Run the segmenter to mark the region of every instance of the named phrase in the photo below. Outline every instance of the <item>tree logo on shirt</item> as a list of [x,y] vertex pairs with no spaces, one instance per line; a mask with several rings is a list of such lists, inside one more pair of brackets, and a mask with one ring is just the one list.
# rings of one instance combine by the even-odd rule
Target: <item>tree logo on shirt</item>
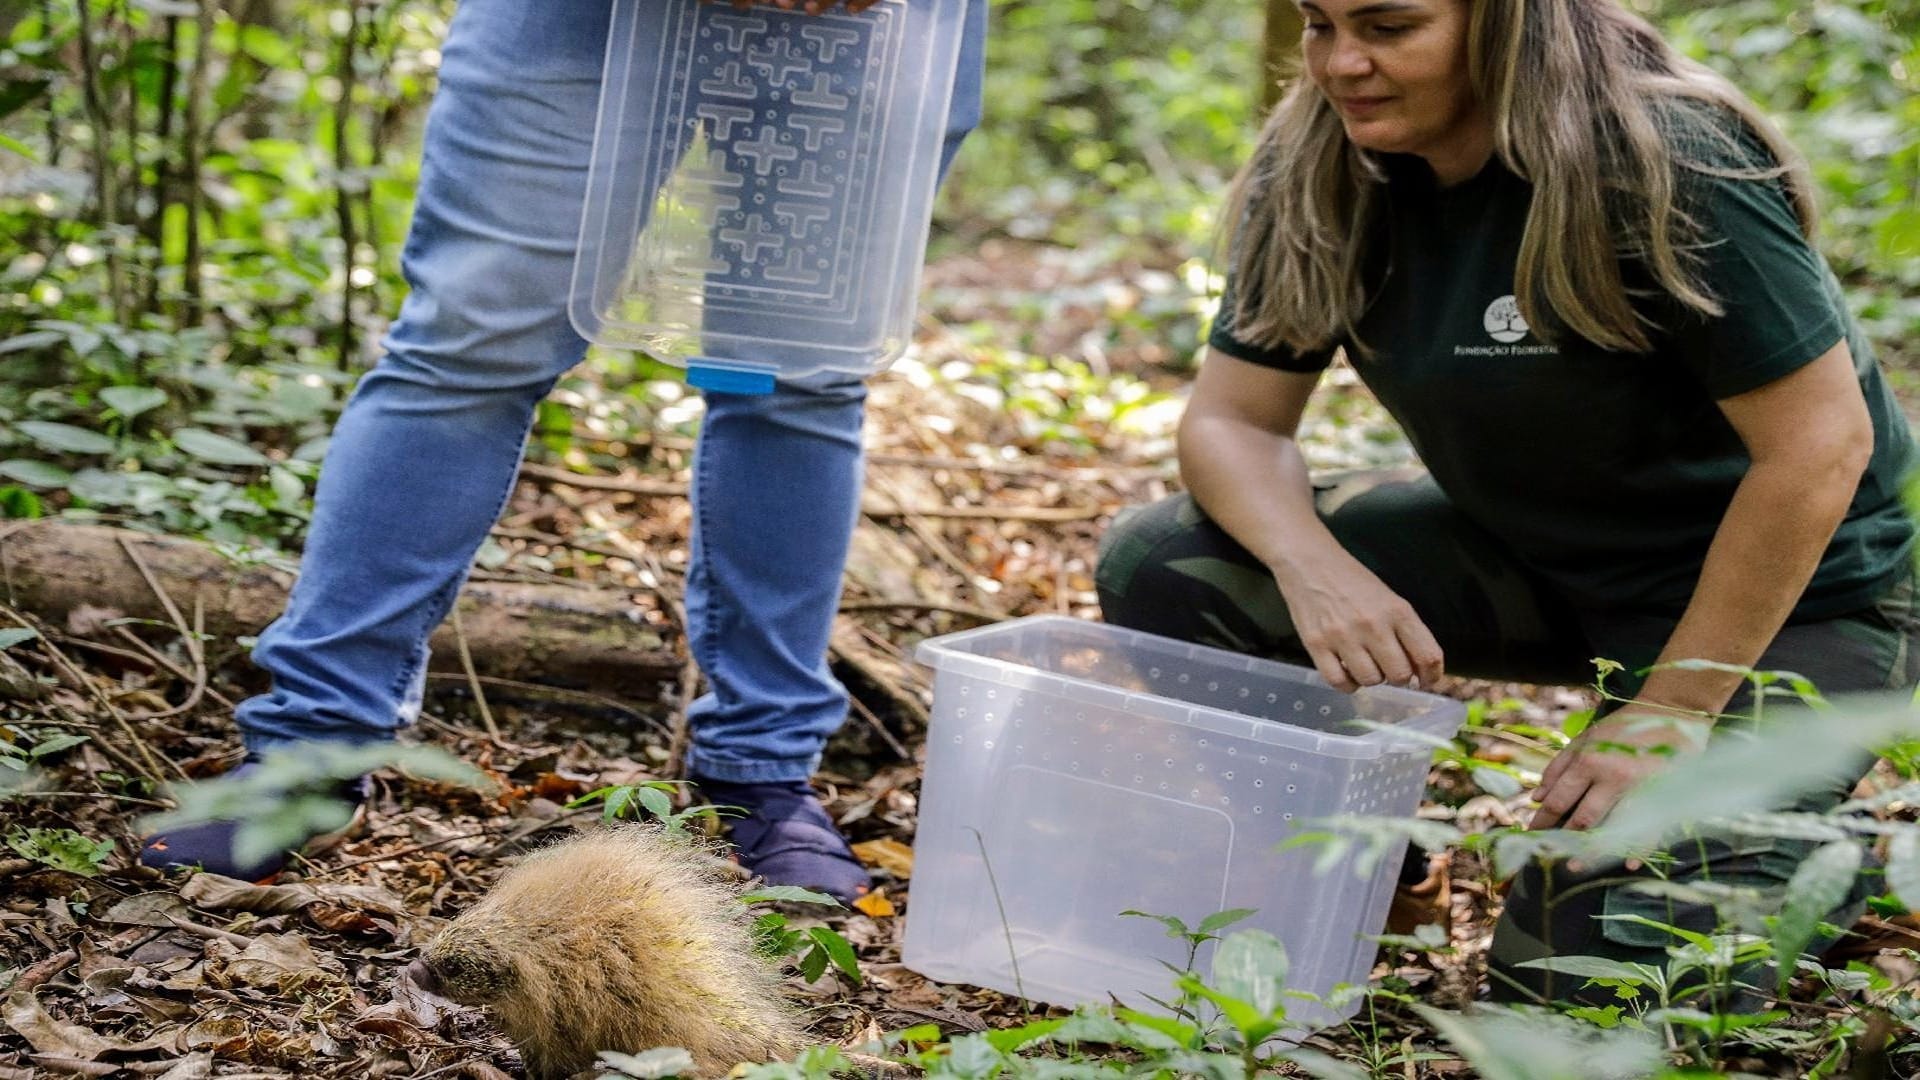
[[1526,337],[1530,329],[1521,312],[1515,296],[1508,295],[1497,298],[1487,309],[1483,318],[1483,324],[1486,330],[1495,341],[1505,344],[1516,343]]

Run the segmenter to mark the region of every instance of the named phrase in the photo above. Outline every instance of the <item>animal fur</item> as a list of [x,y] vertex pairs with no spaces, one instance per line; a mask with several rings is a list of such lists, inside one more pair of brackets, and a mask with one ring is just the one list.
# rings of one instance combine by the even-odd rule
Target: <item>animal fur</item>
[[421,959],[433,989],[461,1004],[488,1006],[520,1049],[531,1077],[558,1078],[592,1067],[600,1049],[634,1053],[665,1045],[685,1048],[703,1076],[722,1076],[737,1064],[789,1057],[799,1049],[800,1033],[773,966],[754,952],[743,908],[698,847],[649,827],[627,826],[587,834],[535,854],[504,875],[491,892],[427,943]]

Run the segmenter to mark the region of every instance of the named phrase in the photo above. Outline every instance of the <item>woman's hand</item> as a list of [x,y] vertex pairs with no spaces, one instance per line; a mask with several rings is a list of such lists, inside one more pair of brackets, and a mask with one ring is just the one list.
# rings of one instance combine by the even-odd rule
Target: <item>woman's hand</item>
[[1347,692],[1378,684],[1432,686],[1443,673],[1443,653],[1433,635],[1409,604],[1356,559],[1343,553],[1326,565],[1308,569],[1292,566],[1276,568],[1275,574],[1299,638],[1322,677],[1336,689]]
[[1651,706],[1631,705],[1590,725],[1548,764],[1534,798],[1541,806],[1528,825],[1531,829],[1561,828],[1585,830],[1600,824],[1625,793],[1664,768],[1675,757],[1699,752],[1706,744],[1713,721],[1697,715],[1675,713]]

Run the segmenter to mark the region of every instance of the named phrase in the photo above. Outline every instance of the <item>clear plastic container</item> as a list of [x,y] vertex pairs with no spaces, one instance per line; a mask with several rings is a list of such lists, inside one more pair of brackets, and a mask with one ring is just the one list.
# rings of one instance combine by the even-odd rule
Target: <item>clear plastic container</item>
[[909,343],[962,28],[965,0],[884,0],[858,15],[842,8],[820,15],[695,0],[616,0],[570,308],[575,326],[590,342],[631,349],[686,367],[695,385],[739,392],[769,391],[774,381],[828,370],[868,375],[887,366]]
[[[1324,995],[1341,983],[1365,986],[1401,862],[1397,849],[1362,879],[1349,862],[1315,874],[1319,847],[1276,850],[1304,820],[1338,814],[1412,816],[1423,794],[1433,747],[1429,736],[1450,737],[1466,717],[1462,702],[1396,688],[1371,688],[1350,696],[1330,689],[1313,671],[1072,618],[1037,617],[928,640],[917,654],[937,672],[902,958],[908,967],[938,981],[974,984],[1062,1006],[1118,1000],[1144,1009],[1173,990],[1163,962],[1183,964],[1186,952],[1156,921],[1119,914],[1128,909],[1183,918],[1191,926],[1218,910],[1253,907],[1258,913],[1233,927],[1266,929],[1281,939],[1291,958],[1289,988]],[[1289,1016],[1303,1031],[1351,1016],[1358,1001],[1344,1011],[1294,1004]]]

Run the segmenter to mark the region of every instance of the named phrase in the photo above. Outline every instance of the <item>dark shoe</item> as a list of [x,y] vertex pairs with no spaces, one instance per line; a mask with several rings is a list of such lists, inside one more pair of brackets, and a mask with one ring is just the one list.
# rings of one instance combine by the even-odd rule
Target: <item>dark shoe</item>
[[848,905],[871,889],[871,880],[807,781],[755,783],[694,779],[702,799],[717,807],[738,807],[746,816],[731,819],[731,839],[741,866],[770,885],[792,885],[823,892]]
[[[244,881],[264,883],[279,874],[294,850],[306,854],[320,853],[354,834],[364,823],[370,785],[365,777],[339,783],[325,793],[339,802],[338,814],[319,814],[327,821],[286,849],[255,860],[241,860],[234,854],[234,840],[243,823],[236,820],[219,820],[182,827],[144,838],[139,858],[143,865],[164,871],[176,868],[195,868]],[[244,781],[261,767],[261,762],[252,756],[214,783]],[[315,791],[291,791],[288,795],[309,795]]]

